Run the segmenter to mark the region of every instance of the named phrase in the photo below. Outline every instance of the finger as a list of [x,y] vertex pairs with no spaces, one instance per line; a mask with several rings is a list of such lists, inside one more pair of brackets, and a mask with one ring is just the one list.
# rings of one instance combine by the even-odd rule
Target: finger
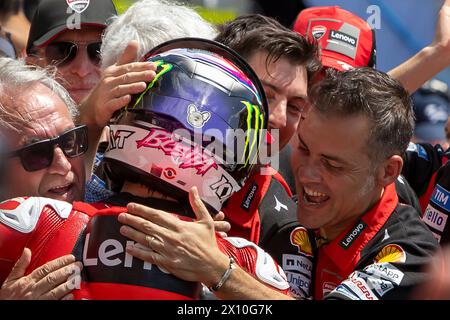
[[113,87],[124,84],[130,84],[134,83],[141,82],[147,83],[152,81],[156,75],[155,71],[146,69],[145,70],[137,71],[129,71],[119,75],[113,76],[109,83],[109,86]]
[[61,299],[62,300],[74,300],[74,295],[72,294],[68,294]]
[[219,237],[226,238],[228,237],[228,234],[224,232],[219,232],[217,233],[221,236]]
[[166,211],[158,210],[142,205],[134,203],[128,203],[127,208],[129,215],[140,217],[146,220],[165,228],[176,231],[181,221],[181,220],[172,214]]
[[129,226],[141,232],[146,235],[150,235],[157,236],[161,238],[165,234],[169,234],[171,231],[152,222],[140,217],[125,213],[121,213],[118,218],[119,222]]
[[130,94],[136,94],[141,92],[145,90],[147,86],[145,82],[139,82],[137,83],[127,84],[115,86],[110,92],[113,98],[117,98]]
[[214,221],[221,221],[225,219],[225,215],[222,211],[218,211],[220,212],[216,214],[213,218]]
[[[141,232],[130,227],[126,226],[122,226],[120,229],[120,233],[124,236],[140,244],[145,247],[149,248],[155,251],[161,252],[164,248],[163,244],[165,240],[161,240],[158,236],[148,235]],[[153,237],[153,240],[150,240],[151,237]]]
[[65,266],[69,265],[74,262],[75,262],[75,257],[72,255],[67,255],[51,261],[34,270],[30,275],[32,279],[33,279],[37,282],[39,281],[54,271],[62,268]]
[[118,60],[116,64],[117,65],[121,65],[129,63],[137,60],[137,57],[139,49],[139,43],[135,40],[131,40],[128,44],[124,51]]
[[66,298],[71,295],[70,294],[70,293],[73,289],[72,290],[66,281],[55,288],[41,295],[38,299],[41,300],[58,300],[62,299],[67,300],[73,300],[73,294],[71,299]]
[[150,250],[146,250],[137,246],[127,246],[126,251],[131,255],[143,261],[147,262],[151,264],[157,265],[161,267],[165,267],[162,264],[163,260],[163,256],[159,253],[155,251]]
[[21,256],[16,263],[8,276],[5,281],[6,282],[13,281],[11,280],[16,280],[24,276],[25,272],[31,261],[31,253],[30,249],[26,248],[25,248]]
[[72,290],[73,290],[72,277],[75,273],[75,277],[76,276],[81,274],[82,264],[79,262],[74,263],[59,269],[49,274],[38,282],[36,284],[34,288],[35,292],[40,296],[44,296],[44,299],[59,299],[61,298]]
[[108,119],[112,116],[114,112],[118,110],[127,105],[131,100],[131,95],[128,94],[117,98],[114,98],[109,101],[108,102],[105,107],[105,109],[109,111],[111,116]]
[[132,72],[140,72],[151,71],[155,72],[156,70],[156,65],[152,62],[132,62],[134,63],[130,63],[123,65],[118,66],[114,65],[108,68],[104,71],[104,77],[119,77],[125,74]]
[[189,192],[189,201],[192,208],[196,216],[198,221],[204,221],[208,222],[212,221],[211,215],[205,206],[199,195],[198,191],[196,187],[192,187]]
[[229,222],[225,221],[214,221],[214,228],[216,232],[226,232],[230,231],[231,227],[231,224]]

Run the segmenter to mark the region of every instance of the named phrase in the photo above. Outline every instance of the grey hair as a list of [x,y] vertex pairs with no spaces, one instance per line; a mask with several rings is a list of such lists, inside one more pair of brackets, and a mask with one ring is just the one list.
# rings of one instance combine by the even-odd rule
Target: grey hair
[[[61,98],[66,105],[73,121],[76,122],[78,115],[78,110],[76,105],[65,88],[54,79],[54,75],[49,72],[48,70],[33,66],[27,65],[22,61],[16,60],[9,58],[0,58],[0,92],[8,90],[21,94],[19,90],[29,87],[34,84],[39,83],[44,85]],[[0,103],[0,127],[4,127],[16,130],[17,125],[20,125],[21,119]]]
[[102,68],[104,69],[115,63],[122,54],[129,41],[136,39],[139,43],[138,59],[157,45],[170,40],[183,37],[197,37],[209,39],[213,39],[217,34],[216,29],[191,8],[179,3],[163,0],[142,0],[135,3],[127,9],[127,11],[120,15],[112,18],[112,22],[107,28],[103,36],[101,51]]

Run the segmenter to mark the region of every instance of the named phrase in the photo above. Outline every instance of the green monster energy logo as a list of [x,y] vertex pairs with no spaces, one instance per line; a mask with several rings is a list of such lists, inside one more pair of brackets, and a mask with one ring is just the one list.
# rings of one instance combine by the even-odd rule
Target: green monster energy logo
[[[246,120],[247,126],[245,144],[242,160],[244,165],[241,169],[245,168],[247,166],[254,151],[255,145],[261,141],[262,135],[262,129],[264,125],[264,118],[260,111],[258,106],[251,103],[247,101],[240,101],[245,105],[247,109],[247,118]],[[252,121],[254,121],[254,126],[252,129]]]
[[[147,87],[140,95],[134,104],[130,109],[134,109],[140,102],[144,96],[154,85],[159,79],[161,76],[168,72],[173,68],[173,64],[166,63],[162,60],[158,60],[154,62],[154,63],[157,68],[157,71],[159,67],[159,71],[156,74],[153,80],[149,83]],[[128,105],[125,109],[128,111]]]

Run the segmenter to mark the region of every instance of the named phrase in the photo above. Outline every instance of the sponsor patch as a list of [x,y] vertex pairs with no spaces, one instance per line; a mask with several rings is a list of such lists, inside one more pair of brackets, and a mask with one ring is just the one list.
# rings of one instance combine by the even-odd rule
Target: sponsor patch
[[223,174],[221,178],[221,179],[210,186],[211,190],[213,190],[218,198],[222,200],[229,197],[232,194],[233,188],[232,184],[229,181]]
[[190,104],[188,107],[188,111],[187,120],[188,123],[195,128],[202,128],[211,117],[211,113],[207,111],[202,112],[198,110],[196,106],[194,104]]
[[[338,286],[331,292],[326,293],[332,295],[335,293],[337,293],[338,297],[339,295],[343,295],[345,297],[350,299],[351,300],[359,300],[359,297],[358,297],[350,290],[344,285],[342,285],[342,284]],[[325,289],[324,291],[324,297],[326,296]]]
[[66,0],[66,2],[70,8],[76,12],[76,13],[80,14],[88,8],[90,1],[91,0]]
[[176,170],[172,168],[165,168],[163,172],[163,174],[165,178],[170,180],[175,178],[176,176]]
[[318,40],[323,37],[324,34],[326,33],[327,29],[325,26],[317,25],[313,27],[311,31],[312,36],[317,40]]
[[425,212],[423,218],[422,218],[425,223],[433,228],[442,232],[444,229],[446,225],[447,218],[448,218],[447,214],[443,213],[438,210],[434,208],[429,204],[427,207]]
[[356,47],[357,43],[357,39],[346,33],[339,31],[331,29],[329,35],[329,39],[337,40],[345,43],[353,47]]
[[394,288],[394,285],[389,281],[376,278],[372,277],[368,277],[366,280],[369,287],[375,290],[378,294],[381,297],[388,292]]
[[352,292],[354,292],[357,297],[362,300],[378,300],[377,296],[372,291],[367,283],[363,278],[359,277],[359,272],[355,272],[351,274],[349,278],[342,283],[343,284],[349,288]]
[[448,212],[450,212],[450,200],[449,202],[450,196],[450,192],[438,184],[437,184],[434,189],[431,197],[431,202],[432,202],[441,208]]
[[291,288],[297,288],[296,292],[302,292],[303,296],[309,296],[309,292],[310,284],[311,280],[301,274],[287,271],[285,271],[286,276],[289,284]]
[[241,205],[241,208],[247,211],[249,210],[252,202],[255,196],[258,189],[258,186],[256,182],[253,182],[253,183],[248,190],[246,195],[244,198],[244,200]]
[[330,293],[337,288],[337,285],[335,283],[329,282],[324,282],[322,288],[324,297]]
[[109,142],[107,150],[108,151],[116,149],[123,149],[126,139],[127,139],[132,136],[135,132],[130,130],[124,130],[120,129],[116,130],[111,129],[109,133]]
[[368,275],[372,275],[380,278],[381,279],[389,280],[399,286],[404,276],[404,273],[390,263],[376,263],[370,265],[363,269]]
[[313,264],[311,260],[308,258],[304,256],[295,255],[287,254],[283,254],[283,270],[288,271],[296,271],[301,273],[310,278],[312,273]]
[[307,256],[312,257],[313,253],[312,252],[312,248],[307,230],[303,227],[297,227],[291,232],[290,237],[291,244],[297,247],[299,253],[303,254]]
[[350,247],[355,240],[361,235],[363,231],[367,226],[367,225],[364,221],[360,220],[350,232],[344,236],[342,240],[340,242],[341,247],[346,250]]
[[382,263],[386,262],[397,263],[404,263],[406,260],[406,254],[402,248],[398,245],[394,244],[389,244],[381,249],[381,250],[377,255],[375,258],[375,263]]

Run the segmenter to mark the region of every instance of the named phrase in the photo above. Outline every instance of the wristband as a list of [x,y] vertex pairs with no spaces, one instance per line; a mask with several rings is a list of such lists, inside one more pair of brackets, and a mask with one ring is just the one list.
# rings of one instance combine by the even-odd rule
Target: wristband
[[230,261],[229,265],[227,269],[219,281],[216,285],[210,288],[211,291],[218,291],[228,279],[230,277],[231,273],[236,267],[234,258],[230,257]]

